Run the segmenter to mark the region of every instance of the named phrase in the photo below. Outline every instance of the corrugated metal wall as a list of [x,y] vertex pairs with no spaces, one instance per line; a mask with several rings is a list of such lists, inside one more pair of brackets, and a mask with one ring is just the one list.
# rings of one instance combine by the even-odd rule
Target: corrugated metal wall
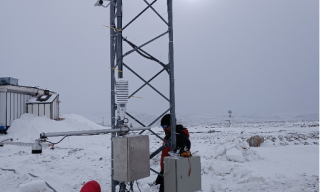
[[0,125],[4,125],[7,127],[11,126],[12,122],[23,114],[26,113],[26,102],[32,97],[29,95],[16,93],[6,92],[1,92],[0,95]]
[[38,116],[45,116],[51,119],[58,119],[59,117],[59,104],[58,97],[59,99],[58,95],[57,98],[51,103],[31,103],[27,104],[28,109],[28,113],[34,114]]
[[44,107],[44,115],[49,118],[50,118],[50,104],[45,104]]
[[4,92],[0,92],[0,125],[6,125],[6,93]]
[[53,102],[53,119],[58,119],[59,117],[59,100],[58,102],[59,97],[57,97]]
[[49,118],[51,118],[51,104],[49,103],[35,103],[33,104],[27,104],[28,108],[28,113],[34,114],[38,116],[45,116]]

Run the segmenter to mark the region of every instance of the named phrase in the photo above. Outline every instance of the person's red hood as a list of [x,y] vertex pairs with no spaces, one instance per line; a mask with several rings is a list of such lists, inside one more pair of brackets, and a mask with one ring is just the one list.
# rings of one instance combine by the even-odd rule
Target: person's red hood
[[185,128],[180,131],[183,132],[188,136],[189,139],[189,133],[187,129]]

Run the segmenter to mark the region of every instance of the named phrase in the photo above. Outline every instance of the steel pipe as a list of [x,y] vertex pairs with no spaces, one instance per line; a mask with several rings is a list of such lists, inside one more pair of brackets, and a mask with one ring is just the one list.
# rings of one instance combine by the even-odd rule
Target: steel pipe
[[40,136],[40,138],[54,137],[63,136],[73,136],[90,135],[96,135],[104,133],[110,133],[125,132],[130,131],[147,130],[152,128],[150,127],[139,127],[135,128],[123,128],[111,129],[93,130],[77,131],[61,132],[45,133],[41,133]]

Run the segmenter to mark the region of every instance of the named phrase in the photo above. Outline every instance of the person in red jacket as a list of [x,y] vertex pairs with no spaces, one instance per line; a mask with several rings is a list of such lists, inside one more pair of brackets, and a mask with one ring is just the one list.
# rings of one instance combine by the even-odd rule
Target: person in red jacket
[[[190,140],[189,139],[189,134],[188,130],[181,125],[176,125],[176,144],[177,148],[173,151],[177,152],[175,151],[179,150],[180,155],[184,152],[190,152],[191,144]],[[161,118],[161,126],[163,129],[165,133],[164,141],[165,141],[163,144],[170,139],[171,135],[171,114],[167,114]],[[169,156],[169,151],[170,153],[171,149],[169,146],[162,150],[160,163],[161,171],[162,176],[164,172],[164,167],[163,163],[164,157]],[[160,184],[159,192],[163,192],[164,190],[164,182],[163,177],[159,176],[158,176],[155,182],[156,184]]]

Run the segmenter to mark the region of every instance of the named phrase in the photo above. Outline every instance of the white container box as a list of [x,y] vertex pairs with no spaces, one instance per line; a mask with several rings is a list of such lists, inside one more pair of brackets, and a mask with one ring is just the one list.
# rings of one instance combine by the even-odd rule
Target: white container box
[[[201,190],[201,166],[200,157],[198,156],[193,156],[189,158],[181,157],[165,157],[164,160],[164,192],[192,192],[196,191]],[[189,174],[190,171],[190,176]]]

